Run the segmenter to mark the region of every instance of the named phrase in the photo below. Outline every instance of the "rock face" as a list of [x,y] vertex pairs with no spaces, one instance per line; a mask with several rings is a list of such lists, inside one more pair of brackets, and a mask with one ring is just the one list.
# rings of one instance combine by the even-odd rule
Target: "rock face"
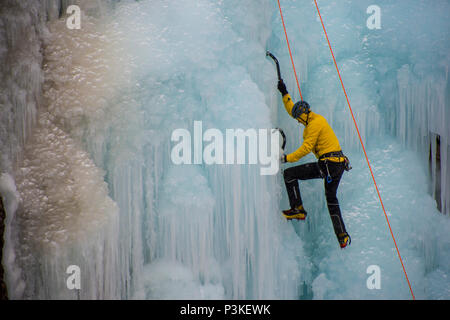
[[[11,175],[13,181],[21,175],[16,171],[26,159],[25,151],[26,147],[39,130],[39,117],[46,109],[44,94],[45,72],[42,67],[45,62],[45,49],[50,33],[47,25],[65,15],[67,7],[72,4],[79,4],[84,14],[97,16],[102,14],[100,2],[109,3],[110,1],[49,0],[28,1],[0,0],[0,71],[0,177],[3,173]],[[14,299],[23,298],[22,292],[26,292],[17,284],[8,280],[20,278],[11,275],[11,270],[20,272],[20,265],[12,266],[11,261],[19,262],[19,254],[8,255],[8,242],[18,240],[17,233],[24,231],[19,227],[7,224],[8,218],[15,223],[20,223],[21,215],[17,214],[17,219],[12,219],[16,212],[10,212],[8,205],[8,193],[3,191],[0,195],[0,258],[2,262],[0,266],[0,299]],[[28,197],[23,197],[24,203],[36,204],[35,195]],[[80,159],[79,168],[85,166],[87,162]],[[36,205],[30,205],[37,212],[41,208]],[[9,231],[15,233],[11,239],[7,237]],[[3,255],[14,258],[6,260]],[[93,205],[89,205],[87,211],[91,210]],[[103,183],[103,179],[98,178],[99,183]],[[60,129],[57,136],[62,137]],[[18,245],[17,250],[22,247]],[[6,218],[7,211],[9,216]]]
[[[4,208],[2,198],[0,194],[0,257],[2,256],[3,252],[3,247],[4,243],[3,239],[5,226],[6,214]],[[6,285],[4,281],[4,269],[2,264],[0,264],[0,300],[7,300],[8,298]]]

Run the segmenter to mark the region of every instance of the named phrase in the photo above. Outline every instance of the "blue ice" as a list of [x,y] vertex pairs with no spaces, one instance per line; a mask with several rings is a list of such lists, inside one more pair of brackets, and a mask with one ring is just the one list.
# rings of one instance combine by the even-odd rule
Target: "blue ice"
[[[116,239],[111,243],[109,264],[93,268],[101,280],[106,272],[110,277],[107,294],[91,293],[84,298],[102,297],[139,299],[411,299],[411,293],[329,51],[313,1],[280,0],[304,99],[332,125],[354,169],[344,174],[338,193],[344,220],[353,242],[345,251],[340,249],[335,237],[325,202],[322,180],[302,181],[300,186],[308,216],[306,221],[285,222],[280,213],[288,204],[281,175],[261,176],[258,165],[174,165],[171,160],[171,132],[179,128],[191,130],[195,121],[202,121],[204,129],[258,129],[283,128],[287,136],[287,151],[293,152],[301,143],[302,127],[287,115],[276,87],[277,80],[274,65],[265,55],[267,49],[278,57],[286,85],[295,100],[299,97],[276,1],[203,0],[155,1],[124,0],[116,4],[110,15],[103,16],[91,36],[88,48],[97,46],[96,66],[105,66],[110,72],[79,68],[86,78],[98,76],[107,93],[92,90],[79,110],[68,104],[53,115],[73,139],[89,153],[96,165],[104,170],[110,198],[118,205],[118,218],[106,239]],[[416,299],[450,299],[450,172],[448,168],[450,152],[448,69],[450,56],[448,1],[376,1],[381,10],[381,29],[371,30],[366,27],[368,0],[318,1],[351,104],[403,263]],[[428,168],[430,141],[436,135],[441,136],[441,196],[444,213],[438,212],[433,189],[436,167]],[[371,266],[380,267],[380,288],[368,289]],[[78,259],[89,262],[93,248],[80,246],[71,254]],[[48,286],[49,297],[61,297],[59,286]],[[66,30],[55,28],[50,31],[64,39],[69,35]],[[0,182],[0,188],[15,190],[10,182]],[[66,89],[64,79],[54,75],[53,80]],[[435,160],[436,143],[431,142],[432,160]],[[311,154],[299,162],[316,161]],[[29,285],[24,290],[29,297],[34,293]],[[79,60],[66,58],[76,66]],[[35,278],[50,276],[35,273]],[[56,66],[49,74],[58,74]],[[103,287],[99,279],[95,288]]]

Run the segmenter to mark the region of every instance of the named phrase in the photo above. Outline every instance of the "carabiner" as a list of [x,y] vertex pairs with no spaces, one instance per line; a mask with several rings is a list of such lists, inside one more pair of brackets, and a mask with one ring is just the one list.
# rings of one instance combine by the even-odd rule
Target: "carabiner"
[[325,160],[325,164],[327,171],[327,177],[326,179],[327,183],[331,183],[332,182],[332,178],[329,172],[328,164],[328,160]]

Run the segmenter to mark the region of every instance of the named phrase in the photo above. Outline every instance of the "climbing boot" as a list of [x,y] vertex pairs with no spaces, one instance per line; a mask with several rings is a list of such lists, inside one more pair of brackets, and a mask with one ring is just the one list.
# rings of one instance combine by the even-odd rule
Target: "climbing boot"
[[348,233],[346,232],[342,233],[341,232],[338,236],[338,240],[341,248],[345,248],[347,246],[351,244],[351,239]]
[[283,215],[286,219],[290,220],[294,219],[301,220],[305,220],[307,214],[308,213],[304,210],[303,205],[301,205],[297,207],[292,209],[287,210],[283,210]]

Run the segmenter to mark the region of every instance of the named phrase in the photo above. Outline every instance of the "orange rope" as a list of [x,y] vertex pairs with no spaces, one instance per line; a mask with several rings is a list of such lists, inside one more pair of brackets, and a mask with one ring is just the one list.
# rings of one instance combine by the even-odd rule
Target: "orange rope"
[[328,37],[317,2],[318,1],[314,0],[317,10],[328,44],[335,66],[343,89],[352,118],[358,134],[361,145],[365,155],[366,159],[377,193],[385,216],[392,238],[394,242],[397,253],[403,269],[413,300],[415,300],[415,297],[403,263],[403,261],[398,248],[388,217],[377,185],[363,142],[351,107],[347,93],[345,89],[339,69]]
[[302,94],[299,82],[296,71],[295,67],[291,50],[288,38],[284,20],[280,3],[280,1],[278,0],[278,4],[280,12],[280,14],[283,26],[287,44],[290,56],[291,61],[293,68],[297,84],[300,95],[301,100],[303,100]]

